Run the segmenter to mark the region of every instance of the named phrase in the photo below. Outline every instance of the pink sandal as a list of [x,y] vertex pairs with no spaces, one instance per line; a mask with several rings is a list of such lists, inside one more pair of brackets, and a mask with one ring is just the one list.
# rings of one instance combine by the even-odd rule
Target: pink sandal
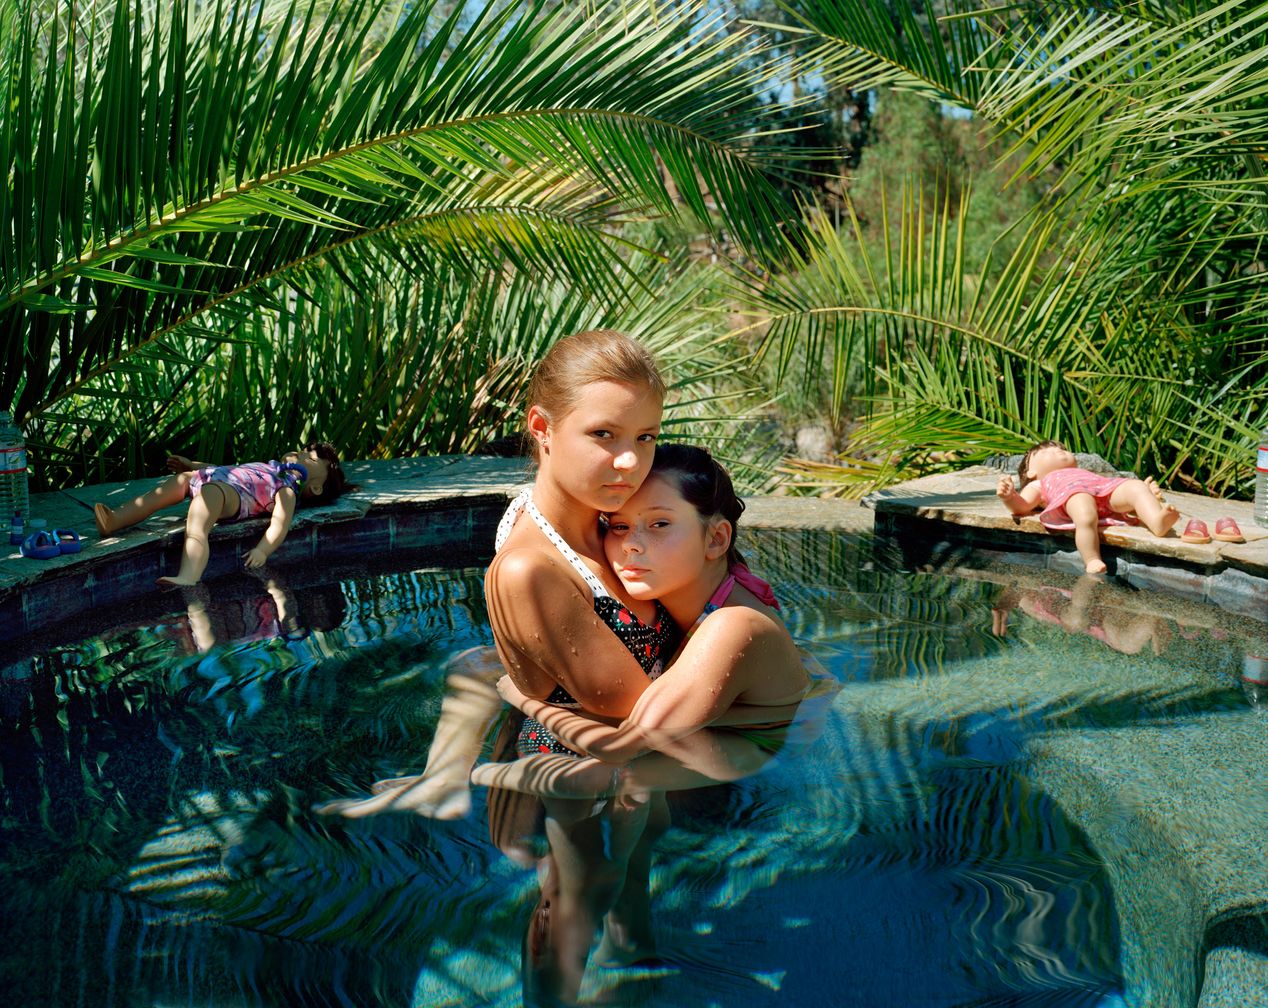
[[1187,543],[1204,544],[1211,542],[1211,538],[1206,523],[1199,519],[1193,518],[1187,523],[1181,536],[1181,540]]
[[1219,541],[1231,543],[1244,543],[1245,539],[1235,520],[1230,517],[1223,517],[1216,520],[1213,538]]

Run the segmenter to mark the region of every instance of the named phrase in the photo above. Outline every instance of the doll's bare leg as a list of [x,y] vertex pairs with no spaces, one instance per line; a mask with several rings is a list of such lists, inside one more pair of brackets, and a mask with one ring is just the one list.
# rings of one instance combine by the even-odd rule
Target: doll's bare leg
[[113,509],[102,503],[96,503],[93,507],[98,536],[105,536],[138,523],[161,509],[173,506],[184,500],[188,492],[191,473],[178,473],[168,478],[146,493]]
[[1161,491],[1152,479],[1147,481],[1137,480],[1127,480],[1113,490],[1109,500],[1111,508],[1121,513],[1133,513],[1155,536],[1164,537],[1179,519],[1179,510],[1161,499]]
[[186,520],[186,530],[180,569],[176,577],[159,577],[158,582],[164,585],[193,585],[199,582],[209,560],[209,535],[216,522],[224,518],[236,516],[240,508],[240,499],[235,489],[227,484],[213,481],[204,485],[198,495],[192,498]]
[[480,647],[467,650],[451,659],[447,667],[446,690],[423,774],[376,782],[372,798],[329,802],[317,810],[324,814],[338,814],[350,818],[359,818],[386,811],[410,811],[435,819],[458,819],[466,816],[471,810],[470,775],[492,725],[504,705],[494,686],[504,670],[494,647]]
[[1101,556],[1098,522],[1098,511],[1095,499],[1089,493],[1077,493],[1070,496],[1065,504],[1065,509],[1075,526],[1075,539],[1076,547],[1085,564],[1085,571],[1090,574],[1106,572],[1107,568]]

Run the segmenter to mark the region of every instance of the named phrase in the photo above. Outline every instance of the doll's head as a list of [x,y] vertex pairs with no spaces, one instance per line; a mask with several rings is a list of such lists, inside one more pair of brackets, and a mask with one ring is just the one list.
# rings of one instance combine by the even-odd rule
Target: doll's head
[[1054,440],[1045,440],[1034,445],[1023,455],[1018,467],[1019,488],[1024,487],[1029,483],[1059,469],[1074,467],[1077,463],[1074,455],[1059,442]]

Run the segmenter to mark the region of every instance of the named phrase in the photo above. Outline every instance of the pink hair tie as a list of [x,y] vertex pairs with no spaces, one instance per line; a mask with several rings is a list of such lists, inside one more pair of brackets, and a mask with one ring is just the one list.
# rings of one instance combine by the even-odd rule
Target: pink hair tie
[[781,608],[770,584],[755,574],[743,563],[736,563],[729,570],[735,581],[747,589],[763,603],[776,609]]

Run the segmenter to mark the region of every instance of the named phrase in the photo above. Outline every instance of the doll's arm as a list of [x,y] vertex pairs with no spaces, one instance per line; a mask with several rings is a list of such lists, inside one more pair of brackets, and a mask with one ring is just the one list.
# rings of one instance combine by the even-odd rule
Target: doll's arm
[[287,535],[294,516],[297,499],[295,492],[290,487],[282,487],[276,494],[274,507],[269,524],[259,543],[245,555],[244,564],[247,569],[254,569],[263,565],[271,554],[281,546]]
[[176,473],[194,471],[205,468],[213,467],[217,464],[203,461],[196,461],[180,455],[173,455],[167,457],[166,464],[169,471]]
[[1016,490],[1011,475],[1004,474],[999,477],[996,490],[996,494],[1004,505],[1014,515],[1026,515],[1032,513],[1039,505],[1039,485],[1037,481],[1031,481],[1020,493]]

